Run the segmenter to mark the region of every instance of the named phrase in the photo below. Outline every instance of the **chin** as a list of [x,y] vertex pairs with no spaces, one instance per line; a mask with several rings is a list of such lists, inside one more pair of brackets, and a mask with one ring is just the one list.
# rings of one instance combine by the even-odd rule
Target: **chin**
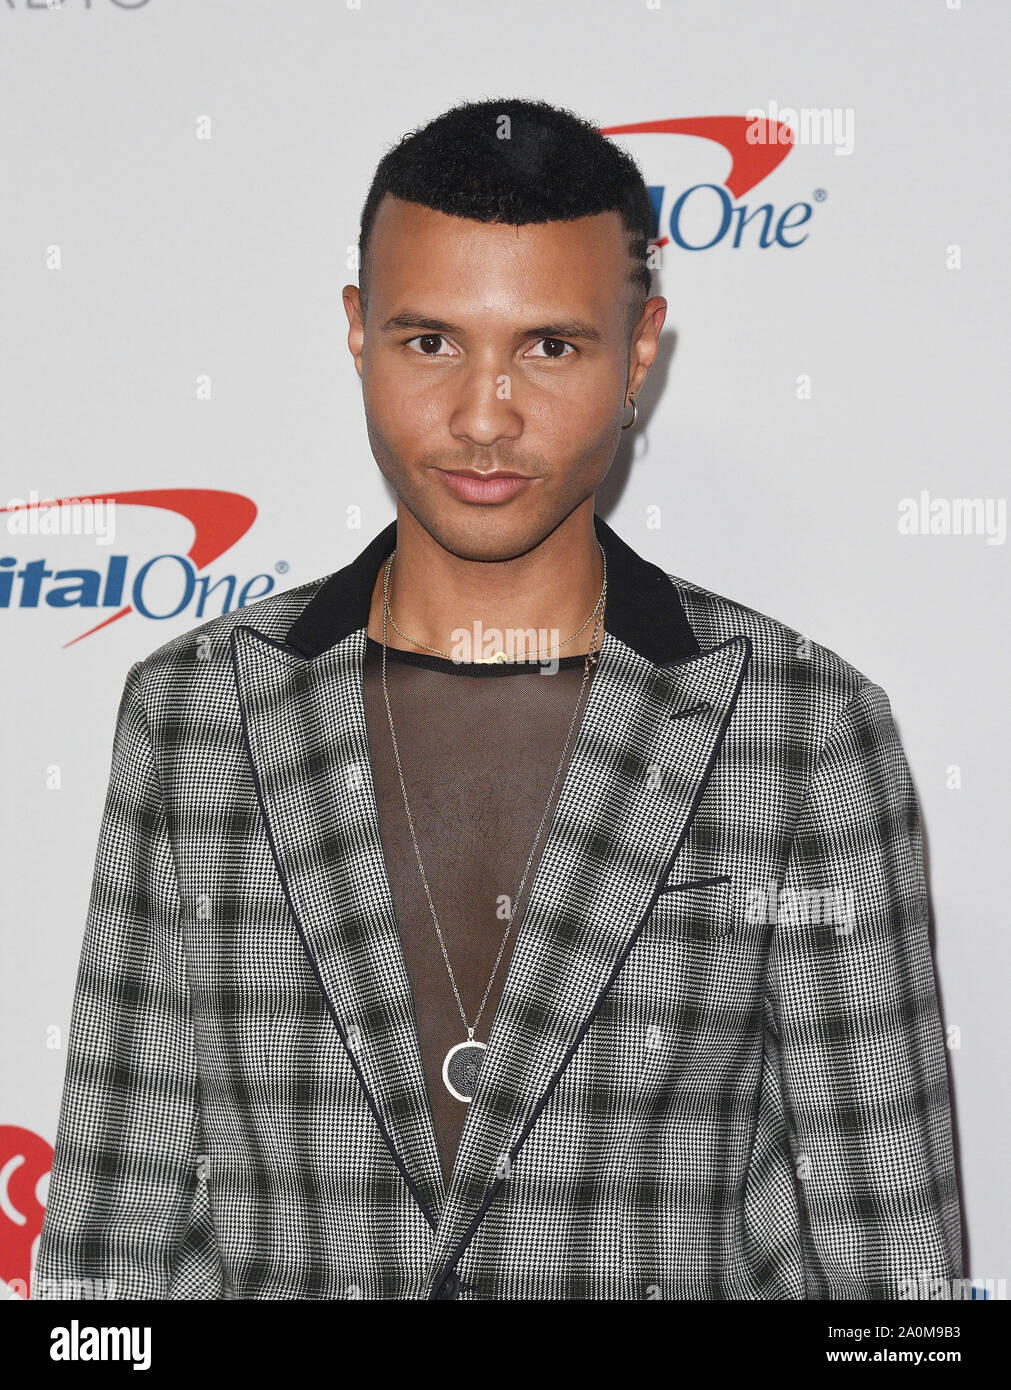
[[461,559],[482,562],[497,562],[515,558],[534,548],[550,533],[562,518],[553,520],[523,508],[506,505],[486,508],[460,503],[454,506],[442,506],[431,512],[409,508],[419,523],[445,550]]

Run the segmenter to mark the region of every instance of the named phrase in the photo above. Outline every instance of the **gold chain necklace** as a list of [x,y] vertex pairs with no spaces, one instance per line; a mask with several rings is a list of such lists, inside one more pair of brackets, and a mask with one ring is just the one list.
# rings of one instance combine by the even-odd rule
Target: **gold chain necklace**
[[[395,630],[400,636],[425,650],[450,660],[455,660],[451,655],[441,650],[428,646],[402,631],[397,625],[389,610],[389,620]],[[567,645],[582,633],[594,617],[604,600],[605,589],[603,585],[601,593],[594,608],[579,629],[564,641],[556,644],[559,648]],[[499,650],[489,657],[474,657],[475,664],[494,664],[508,661],[507,653]],[[598,544],[604,565],[604,585],[606,585],[606,560],[603,549],[598,539]],[[535,656],[550,654],[550,647],[538,649],[530,655]],[[387,575],[396,553],[395,548],[387,563]],[[386,600],[386,589],[384,584],[384,603]]]

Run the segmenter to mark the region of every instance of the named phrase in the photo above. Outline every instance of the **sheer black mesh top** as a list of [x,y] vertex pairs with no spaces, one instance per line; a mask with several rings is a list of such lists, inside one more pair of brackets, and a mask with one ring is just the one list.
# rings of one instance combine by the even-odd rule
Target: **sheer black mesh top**
[[[556,670],[538,663],[473,664],[387,647],[387,685],[404,780],[424,871],[468,1023],[473,1026],[508,924],[506,915],[521,880],[555,776],[583,679],[584,656],[558,657]],[[468,1108],[445,1088],[441,1071],[447,1050],[467,1037],[435,929],[407,821],[382,688],[382,644],[367,636],[363,684],[366,723],[383,852],[414,1005],[421,1057],[447,1189]],[[475,1031],[475,1040],[486,1044],[526,905],[593,680],[592,672],[584,690],[563,767],[555,786],[497,973]]]

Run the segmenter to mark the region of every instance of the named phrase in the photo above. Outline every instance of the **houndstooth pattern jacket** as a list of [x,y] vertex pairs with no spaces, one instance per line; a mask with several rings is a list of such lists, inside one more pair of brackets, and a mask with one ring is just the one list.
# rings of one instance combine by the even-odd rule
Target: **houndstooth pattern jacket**
[[935,993],[917,802],[885,693],[843,660],[771,619],[648,564],[597,515],[610,575],[603,648],[512,958],[448,1191],[442,1178],[380,838],[360,692],[371,586],[397,535],[392,522],[344,570],[215,619],[167,643],[130,668],[122,698],[71,1019],[65,1082],[32,1297],[55,1298],[94,1279],[110,1297],[190,1299],[888,1299],[935,1296],[961,1273],[961,1220],[954,1172],[945,1047]]

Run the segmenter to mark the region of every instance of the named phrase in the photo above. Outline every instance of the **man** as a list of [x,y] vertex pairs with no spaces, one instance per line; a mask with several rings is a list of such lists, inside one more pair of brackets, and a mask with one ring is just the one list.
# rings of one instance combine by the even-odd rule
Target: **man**
[[143,1298],[802,1299],[937,1297],[960,1272],[960,1222],[916,798],[884,691],[828,649],[801,643],[786,626],[647,563],[594,512],[594,500],[656,353],[667,304],[649,293],[650,200],[634,162],[578,118],[541,103],[506,100],[459,106],[407,138],[381,161],[362,216],[360,285],[343,293],[374,458],[397,494],[397,517],[340,571],[203,625],[136,662],[126,679],[72,1019],[65,1089],[35,1280],[46,1297],[67,1277],[111,1281],[118,1296]]

